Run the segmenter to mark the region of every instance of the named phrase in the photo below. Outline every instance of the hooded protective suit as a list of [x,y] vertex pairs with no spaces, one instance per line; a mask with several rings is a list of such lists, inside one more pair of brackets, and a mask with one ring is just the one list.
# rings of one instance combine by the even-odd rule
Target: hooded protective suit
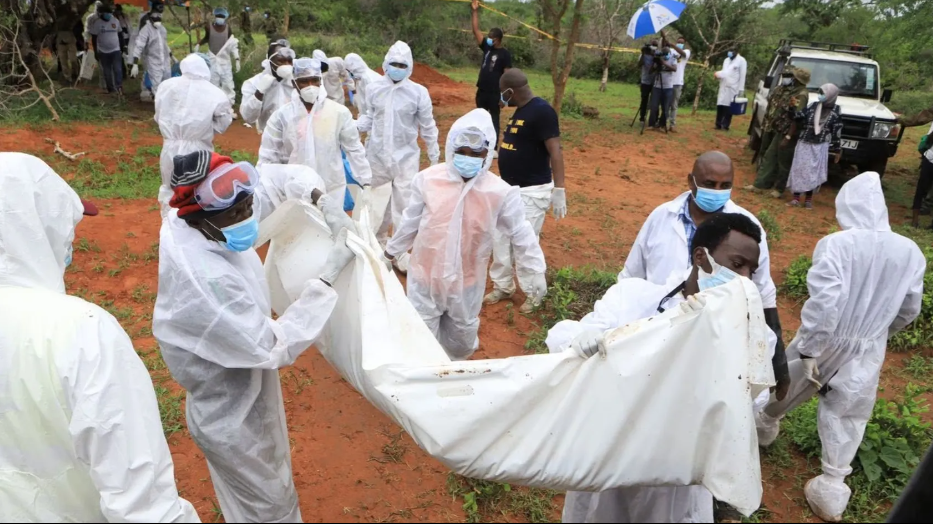
[[[171,77],[171,52],[167,43],[167,34],[165,26],[156,27],[150,18],[139,31],[133,51],[132,60],[140,58],[145,59],[145,68],[151,84],[151,97],[155,96],[161,83]],[[141,98],[145,98],[142,94],[148,90],[142,88]]]
[[323,85],[327,93],[327,97],[341,105],[345,105],[345,101],[344,86],[348,87],[352,91],[354,88],[354,83],[347,70],[342,58],[338,57],[325,58],[329,67],[323,78]]
[[329,196],[343,203],[347,184],[341,148],[345,153],[356,180],[365,185],[371,183],[372,173],[357,129],[349,109],[326,98],[326,91],[322,88],[310,112],[300,99],[282,107],[274,113],[264,129],[259,153],[259,164],[301,164],[311,167],[324,179]]
[[383,77],[368,67],[364,60],[357,53],[349,53],[345,59],[345,65],[355,85],[355,95],[353,98],[353,103],[357,108],[360,118],[369,111],[366,102],[366,94],[368,90],[367,86],[379,81]]
[[[520,273],[543,275],[546,267],[543,253],[531,225],[525,218],[519,188],[510,185],[488,171],[493,159],[495,133],[489,113],[481,109],[476,109],[454,122],[446,140],[445,163],[432,166],[418,174],[412,183],[411,197],[401,225],[386,248],[389,255],[396,257],[412,249],[411,263],[407,281],[409,299],[452,360],[465,360],[478,348],[479,315],[486,283],[486,272],[493,246],[493,230],[498,229],[512,240]],[[458,134],[471,128],[482,132],[489,144],[487,157],[478,175],[466,182],[453,166],[454,143]]]
[[438,130],[433,115],[433,106],[427,89],[409,80],[414,64],[410,47],[405,42],[396,42],[387,53],[382,68],[387,71],[390,63],[401,63],[407,65],[407,77],[396,83],[387,76],[367,86],[366,103],[369,109],[357,121],[359,132],[369,132],[366,151],[372,170],[374,187],[391,183],[390,209],[383,217],[378,214],[382,210],[374,210],[374,225],[381,223],[378,232],[379,240],[384,243],[387,238],[390,224],[397,231],[400,227],[403,213],[411,192],[411,181],[419,171],[420,151],[417,140],[419,132],[427,147],[427,154],[432,166],[439,162]]
[[236,95],[233,74],[233,63],[239,64],[238,40],[235,36],[230,36],[217,53],[211,52],[211,74],[210,79],[211,83],[220,88],[229,99],[231,106],[235,104]]
[[[887,340],[914,320],[920,312],[926,263],[922,252],[912,240],[892,232],[878,174],[869,171],[844,184],[836,199],[837,219],[843,230],[825,237],[817,244],[807,281],[810,297],[801,310],[801,327],[787,351],[790,370],[801,369],[798,360],[801,355],[817,360],[820,382],[829,389],[819,399],[818,426],[822,446],[822,474],[806,484],[805,495],[815,513],[827,520],[838,519],[846,509],[851,492],[843,481],[852,471],[851,464],[858,450],[874,406]],[[792,387],[785,401],[770,403],[758,420],[761,444],[770,444],[777,436],[780,419],[788,412],[816,394],[816,388],[801,376],[792,376]]]
[[161,86],[155,100],[155,120],[159,126],[164,141],[160,157],[160,167],[162,182],[159,194],[159,200],[166,214],[168,202],[172,195],[170,183],[174,167],[172,158],[199,150],[213,151],[213,139],[215,134],[225,132],[232,121],[233,111],[227,96],[210,82],[210,68],[201,56],[193,54],[182,60],[180,65],[182,76],[166,80]]
[[163,434],[157,402],[148,372],[134,350],[131,340],[112,316],[95,305],[65,294],[64,273],[83,208],[78,196],[52,169],[38,158],[19,153],[0,153],[0,330],[0,517],[5,522],[200,522],[194,508],[177,494],[171,455]]
[[[276,320],[272,320],[269,293],[262,264],[254,249],[234,253],[186,224],[173,208],[160,231],[159,290],[153,317],[153,331],[174,379],[187,390],[187,421],[190,434],[205,456],[224,517],[231,522],[302,522],[293,480],[287,429],[278,368],[290,365],[319,337],[337,301],[336,292],[320,280],[309,281],[301,297]],[[289,198],[303,198],[319,181],[307,167],[296,171],[292,166],[264,166],[260,171],[262,182],[253,197],[269,208]]]
[[246,123],[254,125],[258,133],[262,134],[269,120],[276,110],[293,101],[300,101],[299,94],[293,85],[290,78],[274,82],[270,88],[263,94],[263,99],[259,100],[255,95],[257,88],[257,83],[263,75],[272,75],[269,60],[263,60],[263,72],[252,77],[243,83],[241,89],[242,95],[240,109],[240,114]]

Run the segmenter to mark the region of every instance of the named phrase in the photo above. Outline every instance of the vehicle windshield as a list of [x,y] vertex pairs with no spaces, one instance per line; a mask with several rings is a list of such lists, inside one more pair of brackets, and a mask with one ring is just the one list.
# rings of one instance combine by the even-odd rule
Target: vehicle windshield
[[815,92],[824,84],[831,83],[836,85],[840,91],[838,95],[861,98],[878,99],[878,74],[877,67],[872,64],[856,63],[809,58],[795,57],[790,61],[793,66],[809,70],[811,74],[811,79],[807,86],[808,90]]

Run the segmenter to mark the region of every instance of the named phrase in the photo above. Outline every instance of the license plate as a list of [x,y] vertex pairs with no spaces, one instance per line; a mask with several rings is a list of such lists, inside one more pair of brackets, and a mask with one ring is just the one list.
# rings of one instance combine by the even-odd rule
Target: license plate
[[841,148],[846,149],[857,149],[859,142],[854,140],[841,140]]

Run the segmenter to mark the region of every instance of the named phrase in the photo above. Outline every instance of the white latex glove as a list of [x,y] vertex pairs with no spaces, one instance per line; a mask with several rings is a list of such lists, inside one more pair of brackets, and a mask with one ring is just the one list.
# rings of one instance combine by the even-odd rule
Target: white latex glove
[[818,389],[822,387],[822,385],[819,380],[820,375],[816,359],[812,358],[807,359],[801,359],[804,370],[804,378]]
[[341,229],[335,238],[335,244],[328,256],[321,274],[320,279],[327,283],[332,285],[340,275],[345,268],[355,256],[346,243],[348,233],[347,229]]
[[139,73],[139,69],[138,64],[133,64],[132,68],[131,69],[130,76],[131,78],[135,78],[137,77]]
[[392,270],[392,258],[388,257],[385,251],[381,255],[381,260],[386,267],[391,273]]
[[255,81],[256,91],[264,94],[277,82],[274,76],[270,74],[263,74]]
[[236,58],[235,61],[235,72],[238,73],[240,72],[241,68],[241,62],[239,58]]
[[577,335],[571,342],[570,348],[580,356],[584,358],[588,358],[593,356],[598,352],[604,359],[606,354],[606,350],[604,342],[604,332],[596,329],[589,329]]
[[364,185],[359,200],[358,205],[360,206],[359,209],[371,209],[372,203],[372,190],[370,185]]
[[338,232],[344,229],[357,233],[358,231],[351,217],[347,215],[342,206],[342,202],[338,203],[328,195],[324,195],[318,199],[318,207],[323,212],[325,221],[332,232]]
[[534,275],[531,285],[532,287],[530,295],[534,300],[536,305],[539,305],[547,293],[547,285],[545,276],[542,272]]
[[694,295],[690,295],[685,302],[680,303],[681,310],[685,313],[699,312],[705,307],[706,303],[705,298]]
[[567,214],[567,208],[565,188],[553,188],[551,196],[551,207],[554,218],[558,220],[565,218]]

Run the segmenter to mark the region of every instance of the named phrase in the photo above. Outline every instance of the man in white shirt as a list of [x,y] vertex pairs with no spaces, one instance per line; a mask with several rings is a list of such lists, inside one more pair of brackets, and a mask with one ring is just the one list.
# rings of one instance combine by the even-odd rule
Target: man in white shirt
[[[676,45],[670,46],[677,63],[676,70],[673,75],[673,93],[670,102],[670,110],[668,110],[670,131],[675,131],[677,111],[679,106],[679,101],[682,95],[684,84],[685,69],[691,56],[691,50],[686,48],[686,42],[684,36],[679,36],[676,41]],[[661,30],[661,35],[665,45],[669,45],[665,34]]]
[[[689,190],[670,202],[658,206],[649,216],[636,238],[619,278],[641,278],[657,284],[665,284],[672,273],[683,273],[690,267],[691,259],[689,248],[697,228],[708,218],[719,213],[741,213],[751,218],[756,225],[761,225],[754,215],[731,201],[734,173],[732,161],[726,154],[718,151],[709,151],[698,157],[687,180]],[[770,274],[770,260],[766,236],[762,230],[758,268],[751,277],[759,290],[764,308],[766,321],[778,337],[778,341],[773,362],[777,384],[777,398],[784,399],[790,384],[776,303],[776,289]]]
[[747,69],[747,61],[734,49],[729,49],[727,53],[727,57],[723,63],[722,69],[713,75],[720,83],[717,99],[716,129],[728,131],[731,125],[732,116],[731,105],[738,95],[744,94]]

